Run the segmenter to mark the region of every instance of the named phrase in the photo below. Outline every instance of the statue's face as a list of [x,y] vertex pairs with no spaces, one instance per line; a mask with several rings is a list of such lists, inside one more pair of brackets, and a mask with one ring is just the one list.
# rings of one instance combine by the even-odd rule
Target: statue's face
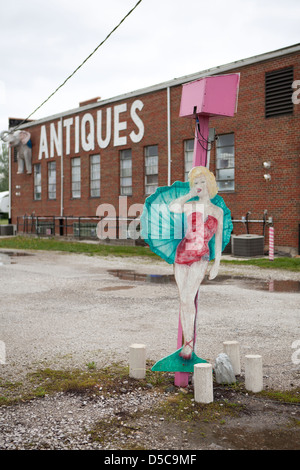
[[196,190],[199,197],[203,198],[204,196],[208,196],[208,190],[205,176],[204,175],[200,175],[200,176],[195,178],[194,181],[193,186]]

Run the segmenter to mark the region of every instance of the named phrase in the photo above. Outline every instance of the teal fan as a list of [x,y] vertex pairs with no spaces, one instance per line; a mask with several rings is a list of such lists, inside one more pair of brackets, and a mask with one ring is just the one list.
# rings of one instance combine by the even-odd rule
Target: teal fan
[[[186,217],[184,213],[180,214],[174,213],[169,210],[169,204],[176,199],[187,194],[190,190],[189,182],[184,182],[176,181],[170,186],[159,187],[153,194],[146,198],[141,218],[141,235],[144,240],[149,246],[151,250],[163,259],[170,264],[174,263],[177,247],[184,236],[187,228],[186,221]],[[222,208],[224,214],[223,225],[223,229],[222,252],[229,242],[233,227],[231,219],[231,213],[221,196],[217,195],[210,201],[214,204]],[[210,257],[211,261],[215,256],[215,236],[209,241]]]

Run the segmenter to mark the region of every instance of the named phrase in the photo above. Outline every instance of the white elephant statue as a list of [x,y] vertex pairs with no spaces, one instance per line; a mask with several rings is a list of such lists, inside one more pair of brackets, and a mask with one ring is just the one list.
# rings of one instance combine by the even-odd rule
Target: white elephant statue
[[30,137],[31,137],[30,133],[24,130],[18,130],[16,131],[3,131],[0,133],[0,137],[4,142],[8,143],[10,147],[16,147],[17,151],[18,170],[16,174],[24,173],[24,163],[26,168],[27,174],[32,174],[32,145]]

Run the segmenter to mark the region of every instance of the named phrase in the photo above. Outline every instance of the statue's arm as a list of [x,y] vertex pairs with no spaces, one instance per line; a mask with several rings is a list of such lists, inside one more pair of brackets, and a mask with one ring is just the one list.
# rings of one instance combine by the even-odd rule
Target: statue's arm
[[196,196],[197,193],[192,190],[190,192],[185,195],[178,198],[171,202],[168,207],[170,211],[176,213],[180,213],[184,212],[184,204],[190,199]]

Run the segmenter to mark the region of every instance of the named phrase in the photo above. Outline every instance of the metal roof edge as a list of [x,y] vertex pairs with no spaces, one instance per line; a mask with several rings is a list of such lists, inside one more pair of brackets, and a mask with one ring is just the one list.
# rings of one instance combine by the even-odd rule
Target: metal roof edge
[[300,51],[300,43],[283,48],[242,59],[222,65],[213,67],[208,69],[160,83],[119,95],[84,106],[75,108],[43,118],[31,121],[32,122],[24,124],[19,128],[25,128],[56,120],[65,117],[76,114],[109,104],[136,96],[147,94],[167,88],[176,86],[208,76],[223,73],[237,68],[272,59]]

